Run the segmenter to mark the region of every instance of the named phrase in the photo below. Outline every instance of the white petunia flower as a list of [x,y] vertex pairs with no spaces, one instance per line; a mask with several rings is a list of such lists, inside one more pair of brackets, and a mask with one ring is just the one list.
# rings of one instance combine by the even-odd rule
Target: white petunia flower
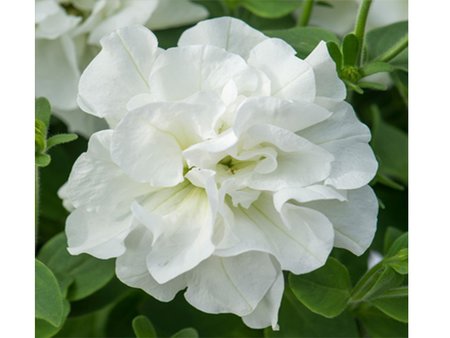
[[96,131],[107,127],[104,121],[85,114],[79,110],[76,101],[78,84],[81,73],[86,66],[99,51],[99,42],[101,38],[119,28],[134,24],[144,24],[152,29],[161,29],[189,24],[206,18],[208,14],[205,8],[186,0],[55,0],[36,0],[35,14],[36,32],[36,57],[36,96],[43,96],[49,99],[56,114],[67,123],[70,129],[87,136]]
[[146,28],[137,26],[120,29],[101,40],[102,50],[81,75],[78,102],[86,112],[106,119],[112,128],[92,135],[87,151],[75,163],[67,183],[59,193],[72,211],[65,226],[71,254],[88,253],[102,259],[116,257],[116,274],[128,286],[140,288],[161,301],[168,301],[185,288],[185,299],[196,308],[209,313],[235,313],[251,328],[277,327],[278,312],[284,287],[283,269],[300,275],[322,267],[334,246],[347,249],[359,256],[369,247],[375,233],[378,208],[377,199],[368,184],[377,170],[377,163],[369,146],[370,132],[357,118],[351,106],[344,101],[346,91],[323,42],[304,60],[297,58],[293,49],[280,39],[269,38],[239,20],[225,17],[202,22],[184,32],[176,48],[165,50],[158,48],[155,36]]

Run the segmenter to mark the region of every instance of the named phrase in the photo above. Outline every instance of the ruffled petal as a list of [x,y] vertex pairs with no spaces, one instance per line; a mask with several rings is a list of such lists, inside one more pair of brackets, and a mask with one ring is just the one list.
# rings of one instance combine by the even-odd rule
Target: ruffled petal
[[373,239],[376,229],[378,209],[378,201],[373,191],[368,185],[359,189],[347,191],[347,201],[327,200],[311,202],[304,204],[306,207],[315,209],[326,215],[333,225],[335,236],[334,246],[346,249],[357,255],[363,254],[370,245]]
[[139,182],[146,182],[156,187],[163,187],[174,186],[183,181],[183,161],[180,147],[175,138],[169,133],[162,131],[152,124],[152,109],[127,114],[114,131],[112,138],[111,151],[112,158],[117,165],[132,178]]
[[99,207],[118,208],[116,209],[124,208],[129,210],[130,203],[135,197],[147,192],[152,191],[153,188],[148,185],[138,183],[132,180],[111,160],[110,153],[110,148],[112,133],[111,129],[95,133],[91,136],[88,146],[88,150],[79,157],[74,164],[66,186],[64,190],[64,198],[76,208],[83,206],[93,209]]
[[316,95],[319,97],[324,97],[340,101],[344,100],[346,97],[346,88],[344,83],[338,76],[336,69],[336,65],[330,56],[325,42],[321,41],[313,51],[308,56],[305,60],[312,68],[314,72],[316,88]]
[[157,40],[153,33],[141,26],[131,26],[119,30],[101,39],[102,50],[94,59],[85,70],[80,79],[78,99],[78,104],[82,110],[99,117],[113,118],[117,120],[125,115],[128,101],[134,96],[149,91],[148,78],[152,65],[157,53]]
[[249,26],[244,22],[234,18],[224,17],[203,21],[185,31],[181,36],[178,42],[178,46],[203,45],[215,46],[224,49],[229,52],[237,54],[246,59],[253,48],[263,40],[268,39],[265,35]]
[[255,250],[262,251],[272,254],[280,263],[283,270],[289,270],[296,274],[306,273],[318,268],[324,264],[333,246],[334,234],[332,224],[324,215],[312,209],[301,207],[288,203],[284,204],[280,214],[274,207],[272,199],[269,194],[263,193],[260,198],[247,209],[230,207],[233,214],[233,220],[228,233],[225,234],[215,253],[221,256],[232,256],[240,253]]
[[130,233],[125,242],[126,250],[124,254],[117,258],[116,263],[116,275],[122,282],[131,287],[140,288],[152,296],[161,301],[167,302],[172,300],[178,292],[186,287],[185,275],[182,275],[166,283],[162,284],[158,283],[151,275],[147,268],[146,259],[151,247],[152,241],[152,235],[148,230],[142,227],[138,227]]
[[280,270],[277,278],[267,293],[257,306],[253,312],[248,315],[242,317],[244,323],[251,328],[258,329],[267,328],[265,327],[271,326],[273,330],[279,330],[278,321],[278,314],[284,289],[284,280],[282,271]]
[[200,264],[197,268],[192,271],[188,281],[188,288],[185,294],[185,298],[190,304],[203,311],[209,313],[233,313],[240,316],[247,315],[254,311],[276,279],[278,275],[278,270],[273,264],[269,255],[259,252],[249,252],[237,256],[225,258],[213,256]]
[[248,64],[262,71],[268,76],[271,81],[271,95],[279,98],[312,102],[316,95],[316,87],[314,71],[310,64],[300,59],[295,56],[295,50],[281,39],[272,38],[263,41],[252,49],[248,60]]

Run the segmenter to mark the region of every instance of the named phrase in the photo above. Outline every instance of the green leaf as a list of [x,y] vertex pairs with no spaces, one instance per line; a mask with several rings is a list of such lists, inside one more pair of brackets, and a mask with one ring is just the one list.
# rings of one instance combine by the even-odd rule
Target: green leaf
[[399,238],[403,233],[402,231],[397,228],[393,227],[388,227],[386,230],[384,237],[384,240],[383,253],[386,255],[390,248],[397,238]]
[[336,68],[339,73],[340,68],[341,70],[342,65],[342,61],[343,57],[339,47],[335,42],[331,41],[330,40],[327,44],[328,51],[330,55],[336,64]]
[[58,134],[50,137],[47,141],[47,149],[50,149],[55,146],[61,144],[70,142],[76,140],[78,137],[78,135],[72,133],[70,134]]
[[379,159],[379,171],[381,174],[398,180],[405,185],[408,183],[408,138],[406,133],[399,129],[383,121],[379,110],[374,105],[372,108],[373,117],[372,134],[372,139],[371,143],[375,153]]
[[43,263],[36,259],[35,264],[35,315],[37,319],[42,319],[57,327],[62,323],[64,313],[63,308],[63,297],[56,278],[50,269]]
[[358,84],[359,87],[365,89],[377,90],[381,91],[385,91],[388,89],[387,85],[380,83],[375,82],[371,82],[359,81]]
[[152,324],[149,319],[145,316],[144,315],[140,315],[136,317],[135,317],[132,322],[132,326],[135,334],[137,338],[156,338],[157,336],[154,328]]
[[45,98],[41,97],[35,99],[35,118],[38,119],[43,122],[46,128],[46,130],[48,130],[50,121],[51,113],[51,107],[49,101]]
[[406,286],[388,290],[378,296],[370,301],[371,304],[387,315],[399,321],[406,323],[408,322],[408,287]]
[[325,317],[330,318],[335,317],[344,311],[350,298],[351,286],[350,276],[346,267],[334,258],[330,257],[324,266],[310,273],[296,276],[297,275],[289,274],[289,284],[296,298],[312,311]]
[[301,5],[301,1],[297,0],[263,0],[265,1],[257,0],[241,0],[236,2],[254,14],[261,17],[268,18],[279,18],[288,15]]
[[47,154],[35,154],[35,162],[36,166],[41,167],[45,167],[49,165],[51,161],[51,157]]
[[67,300],[63,300],[63,319],[62,323],[58,326],[54,326],[48,322],[44,320],[40,319],[35,319],[35,337],[38,338],[47,338],[52,337],[61,330],[62,326],[65,324],[65,320],[67,317],[70,311],[70,304]]
[[344,338],[359,337],[357,329],[356,322],[349,312],[345,311],[337,317],[330,319],[316,314],[312,312],[296,299],[292,292],[287,288],[284,293],[279,314],[279,321],[280,331],[273,331],[270,327],[264,330],[264,337],[309,338],[313,337],[317,338],[322,337]]
[[408,233],[406,232],[397,238],[392,244],[386,254],[386,258],[388,258],[394,256],[403,249],[407,249],[408,247]]
[[303,59],[307,57],[318,44],[320,41],[331,42],[338,44],[340,43],[338,37],[333,33],[328,31],[321,28],[313,27],[296,27],[291,29],[279,30],[267,30],[263,32],[270,37],[274,37],[282,39],[293,47],[297,52],[297,56]]
[[358,318],[361,322],[364,328],[367,332],[369,337],[374,338],[381,338],[392,337],[399,338],[408,337],[408,328],[407,324],[398,321],[391,318],[381,311],[374,307],[367,306],[361,309],[358,313]]
[[199,336],[197,331],[193,328],[185,328],[172,335],[172,338],[198,338]]
[[368,64],[361,68],[362,77],[363,76],[367,76],[378,73],[383,72],[393,72],[395,69],[395,67],[388,63],[384,62],[373,62]]
[[[394,47],[408,34],[408,24],[407,20],[402,22],[399,22],[386,26],[375,29],[367,33],[366,38],[367,56],[369,60],[375,60]],[[398,69],[408,71],[408,53],[406,48],[405,50],[388,62]]]
[[403,191],[405,190],[404,186],[396,182],[395,181],[379,172],[378,172],[375,179],[376,179],[376,182],[378,182],[386,186],[396,190]]
[[45,152],[47,147],[46,144],[46,127],[43,121],[39,120],[40,119],[35,119],[35,154],[40,154]]
[[47,242],[42,248],[39,253],[38,258],[53,270],[57,278],[62,281],[67,278],[72,278],[73,282],[69,288],[67,298],[72,301],[84,298],[92,294],[107,284],[111,280],[114,275],[114,260],[99,260],[86,254],[74,256],[70,255],[67,251],[67,240],[64,233],[60,233]]
[[343,41],[342,47],[343,61],[344,65],[352,66],[357,65],[359,49],[359,42],[357,37],[352,33],[346,35]]
[[402,275],[404,275],[408,274],[408,250],[409,249],[405,248],[399,251],[396,255],[385,260],[385,264],[392,268],[393,269],[398,273]]

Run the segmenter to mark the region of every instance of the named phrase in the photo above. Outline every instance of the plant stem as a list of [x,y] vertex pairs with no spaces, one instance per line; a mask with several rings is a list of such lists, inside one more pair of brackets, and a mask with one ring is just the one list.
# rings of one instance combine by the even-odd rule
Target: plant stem
[[362,0],[362,2],[359,9],[356,21],[354,32],[355,36],[358,38],[359,44],[359,50],[358,54],[359,58],[359,64],[361,63],[363,47],[364,47],[364,43],[365,29],[367,19],[372,0]]
[[40,185],[39,172],[39,168],[36,164],[35,167],[35,243],[37,246],[38,238],[38,230],[39,210],[39,198],[40,188],[39,183]]
[[314,0],[305,0],[303,6],[301,16],[297,24],[297,26],[307,26],[309,22],[314,4]]
[[376,61],[387,62],[393,59],[394,58],[404,50],[408,47],[408,36],[406,35],[401,39],[393,46],[377,58]]

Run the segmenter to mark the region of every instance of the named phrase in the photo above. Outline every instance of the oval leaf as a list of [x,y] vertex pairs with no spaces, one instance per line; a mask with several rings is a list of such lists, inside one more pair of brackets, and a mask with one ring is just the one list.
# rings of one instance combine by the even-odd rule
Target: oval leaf
[[75,256],[70,255],[67,251],[67,241],[64,233],[60,233],[47,242],[41,250],[38,256],[39,259],[52,269],[57,277],[62,280],[69,278],[73,278],[73,283],[70,285],[67,298],[70,300],[78,300],[87,297],[107,284],[111,280],[114,275],[114,260],[109,260],[103,261],[90,256],[86,254]]
[[57,328],[61,323],[63,319],[63,298],[57,279],[49,268],[44,264],[38,260],[35,260],[35,318],[42,319],[48,322]]
[[179,331],[172,336],[172,338],[197,338],[199,337],[198,333],[195,329],[191,328],[186,328]]
[[350,298],[351,284],[349,273],[346,267],[337,260],[330,257],[324,266],[308,274],[296,276],[292,274],[289,275],[289,284],[295,296],[306,306],[312,311],[328,318],[335,317],[344,311]]
[[399,321],[406,323],[408,322],[408,287],[399,287],[401,288],[392,289],[385,292],[370,301],[371,305],[372,304],[385,314]]
[[140,315],[136,317],[135,317],[132,322],[132,326],[135,334],[137,338],[156,338],[157,336],[154,328],[152,324],[149,319],[145,316],[144,315]]
[[241,0],[240,2],[241,6],[247,9],[254,14],[261,17],[268,18],[279,18],[285,16],[293,11],[301,5],[301,1],[297,0],[263,0],[265,1],[257,0]]

